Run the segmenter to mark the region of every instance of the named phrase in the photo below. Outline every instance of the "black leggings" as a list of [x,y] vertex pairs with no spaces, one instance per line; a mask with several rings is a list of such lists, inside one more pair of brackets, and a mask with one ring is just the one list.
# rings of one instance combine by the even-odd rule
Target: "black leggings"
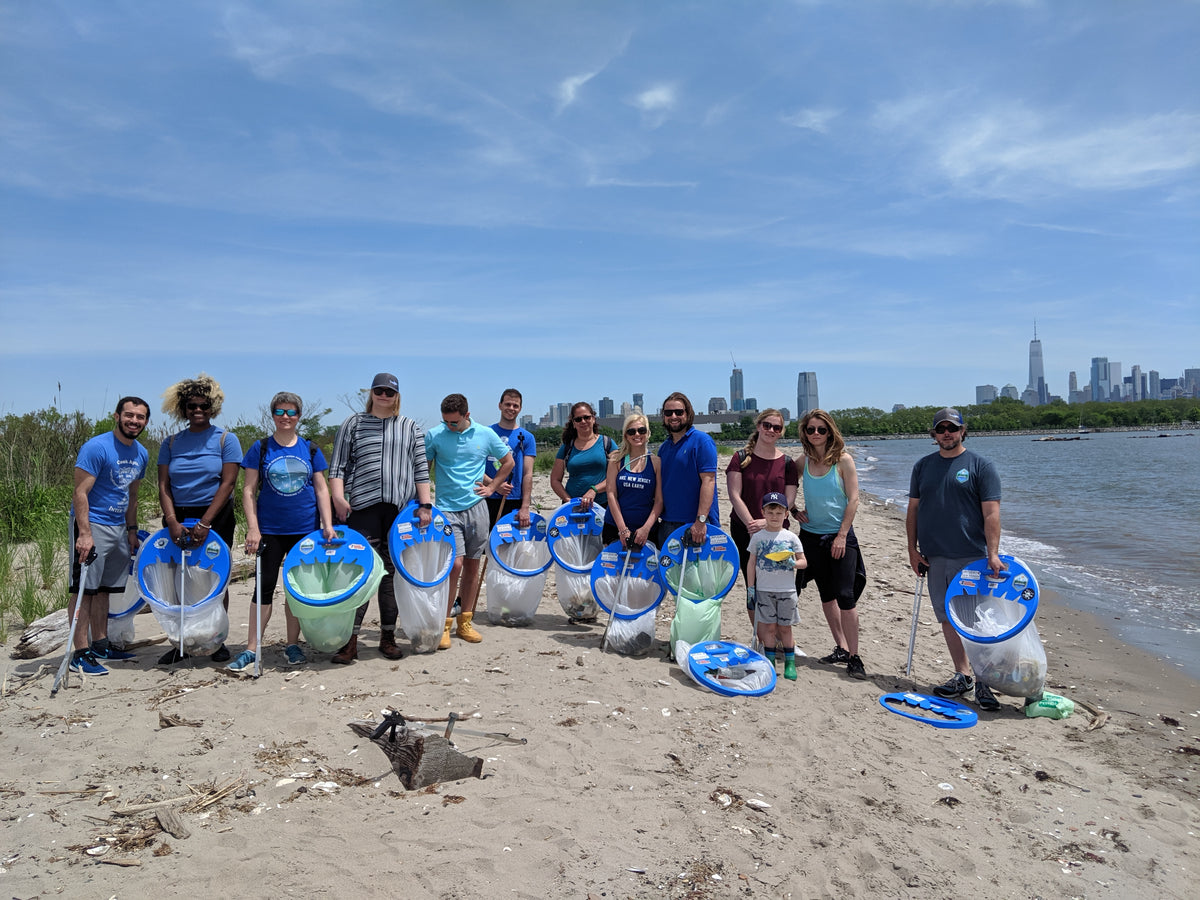
[[262,605],[272,605],[273,597],[277,584],[283,560],[295,545],[309,533],[303,534],[285,535],[263,534],[260,541],[261,559],[258,564],[259,581],[257,586]]
[[[378,590],[378,602],[381,631],[395,631],[398,611],[394,593],[393,577],[395,569],[388,546],[388,534],[400,509],[394,504],[378,503],[361,509],[352,510],[346,522],[347,526],[363,535],[383,560],[386,573],[380,582]],[[353,634],[358,636],[369,604],[365,603],[356,610]]]

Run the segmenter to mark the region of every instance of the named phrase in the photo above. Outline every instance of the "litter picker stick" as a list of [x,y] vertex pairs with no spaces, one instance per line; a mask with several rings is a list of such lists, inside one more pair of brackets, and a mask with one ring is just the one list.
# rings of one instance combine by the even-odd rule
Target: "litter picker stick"
[[925,574],[929,569],[922,564],[918,567],[920,571],[918,576],[914,596],[914,602],[912,614],[906,669],[906,677],[911,676],[912,666],[922,593],[925,585]]
[[602,653],[606,652],[607,641],[610,628],[612,623],[616,616],[616,608],[621,599],[622,593],[631,560],[633,553],[632,547],[625,547],[625,560],[619,578],[615,596],[613,600],[608,619],[602,639],[601,648]]
[[[185,586],[185,573],[187,565],[188,551],[186,544],[181,549],[180,580],[178,598],[180,607],[179,636],[179,655],[181,660],[185,657],[184,647],[184,618],[185,606],[184,602]],[[190,543],[190,532],[187,541]]]
[[63,659],[60,665],[52,686],[51,697],[56,695],[61,685],[65,684],[68,676],[70,662],[74,653],[74,638],[79,618],[87,572],[96,557],[96,552],[94,546],[86,559],[82,562],[79,577],[79,589],[68,635]]
[[262,673],[262,629],[261,574],[261,561],[264,548],[264,541],[260,536],[255,558],[255,593],[256,615],[256,645],[254,665],[254,677],[259,678]]

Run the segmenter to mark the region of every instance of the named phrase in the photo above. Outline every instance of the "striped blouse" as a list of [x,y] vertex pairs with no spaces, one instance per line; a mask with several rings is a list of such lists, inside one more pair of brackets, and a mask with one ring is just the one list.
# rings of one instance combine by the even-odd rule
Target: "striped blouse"
[[380,418],[364,412],[348,417],[339,428],[335,439],[328,477],[345,480],[345,498],[354,509],[362,509],[378,503],[389,503],[401,508],[414,497],[416,484],[430,482],[423,432],[414,421],[404,416]]

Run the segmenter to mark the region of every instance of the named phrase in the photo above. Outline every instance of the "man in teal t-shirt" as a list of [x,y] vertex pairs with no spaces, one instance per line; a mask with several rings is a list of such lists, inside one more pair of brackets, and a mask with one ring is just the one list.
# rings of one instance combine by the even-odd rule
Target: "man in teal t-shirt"
[[[471,644],[483,640],[472,624],[479,585],[480,560],[487,545],[489,532],[487,505],[482,500],[506,482],[514,464],[508,445],[489,427],[471,422],[467,400],[462,394],[451,394],[443,399],[441,406],[442,422],[429,431],[425,441],[426,456],[431,465],[436,492],[435,503],[453,532],[456,550],[455,561],[448,579],[449,586],[447,616],[439,649],[450,649],[450,630],[455,620],[452,612],[455,601],[461,604],[456,635]],[[498,468],[493,478],[485,476],[488,456],[498,461]],[[461,596],[455,595],[461,579],[462,585]]]

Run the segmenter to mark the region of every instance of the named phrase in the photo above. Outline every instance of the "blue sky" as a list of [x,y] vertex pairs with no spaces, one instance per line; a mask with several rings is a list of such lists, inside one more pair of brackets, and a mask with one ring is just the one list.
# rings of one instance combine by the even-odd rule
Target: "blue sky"
[[1051,391],[1066,394],[1068,369],[1086,383],[1092,355],[1172,376],[1200,364],[1198,177],[1200,170],[1200,5],[1195,2],[768,2],[278,2],[20,1],[0,5],[0,414],[59,404],[99,416],[124,392],[156,399],[171,382],[205,369],[224,384],[227,418],[253,417],[276,390],[291,390],[346,415],[345,398],[383,369],[400,376],[406,412],[431,425],[446,392],[466,393],[479,419],[492,421],[501,388],[518,386],[535,417],[553,402],[644,394],[651,409],[678,388],[700,405],[727,392],[732,357],[744,371],[746,396],[794,410],[797,371],[816,370],[825,408],[973,402],[975,384],[1026,386],[1028,345],[1036,319]]

